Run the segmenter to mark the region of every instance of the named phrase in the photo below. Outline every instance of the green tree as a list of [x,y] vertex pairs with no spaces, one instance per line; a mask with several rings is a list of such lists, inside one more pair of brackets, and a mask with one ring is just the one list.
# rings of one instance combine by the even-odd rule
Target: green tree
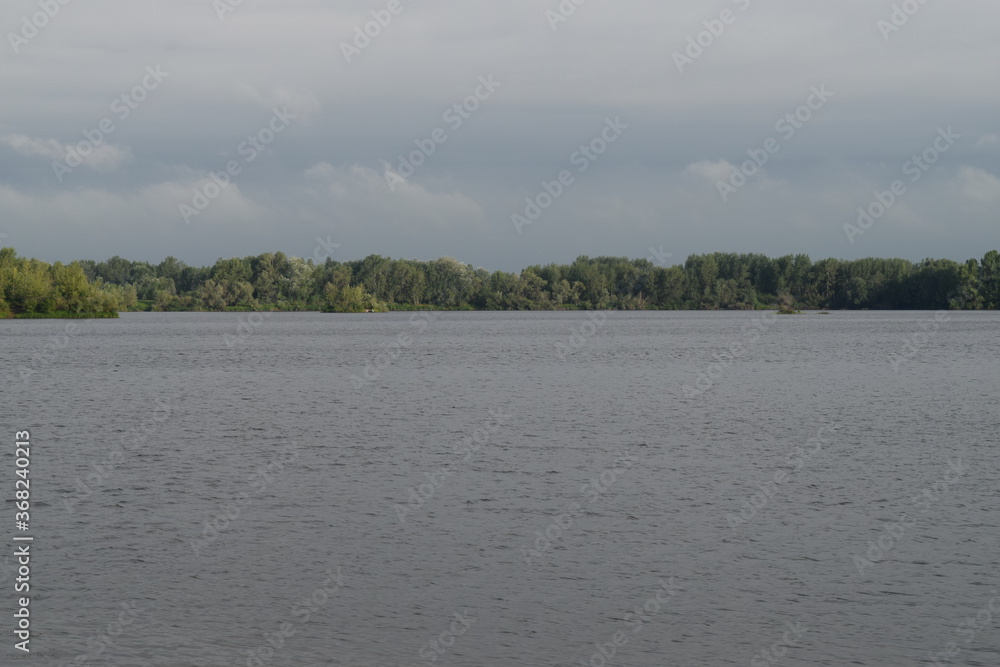
[[9,297],[10,304],[16,310],[30,314],[48,312],[52,304],[53,286],[51,277],[47,266],[42,262],[33,259],[23,262],[20,268],[15,268],[13,272]]
[[177,297],[165,290],[157,290],[154,295],[154,304],[153,309],[157,311],[166,311],[170,310],[174,307],[177,300]]
[[172,280],[176,284],[182,271],[187,266],[172,256],[169,256],[156,267],[156,276],[162,278],[167,278]]
[[225,283],[225,300],[227,305],[234,306],[244,304],[249,304],[253,298],[253,288],[251,284],[245,281],[236,281]]
[[65,266],[58,262],[51,267],[55,293],[55,309],[79,314],[85,310],[91,301],[91,293],[93,288],[87,279],[82,267],[78,262]]
[[225,309],[226,303],[226,297],[225,299],[226,290],[224,286],[211,279],[203,283],[199,290],[199,296],[205,308],[216,311],[221,311]]
[[339,287],[329,282],[325,288],[326,301],[324,311],[334,313],[358,313],[365,312],[372,296],[366,294],[361,286],[347,286]]
[[980,271],[979,275],[980,289],[983,301],[983,307],[990,309],[1000,309],[1000,253],[996,250],[992,250],[985,255],[980,263]]
[[977,310],[984,308],[985,302],[981,290],[981,283],[979,265],[977,259],[970,259],[960,268],[958,287],[950,302],[954,309]]

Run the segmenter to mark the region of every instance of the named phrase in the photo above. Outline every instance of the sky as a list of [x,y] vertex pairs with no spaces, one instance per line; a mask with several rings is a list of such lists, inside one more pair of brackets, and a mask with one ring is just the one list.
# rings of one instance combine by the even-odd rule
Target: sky
[[0,27],[0,244],[47,261],[123,257],[158,262],[170,254],[194,266],[278,249],[293,256],[349,260],[373,254],[427,260],[449,255],[480,268],[515,271],[528,265],[571,261],[579,255],[645,257],[662,264],[682,263],[688,254],[721,251],[845,258],[882,257],[968,259],[1000,246],[1000,39],[1000,4],[993,0],[841,0],[831,3],[778,0],[466,0],[440,3],[427,0],[5,0]]

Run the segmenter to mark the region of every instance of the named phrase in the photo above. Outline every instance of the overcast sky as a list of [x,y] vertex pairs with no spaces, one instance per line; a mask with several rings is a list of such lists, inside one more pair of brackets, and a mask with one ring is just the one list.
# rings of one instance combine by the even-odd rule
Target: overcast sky
[[[118,256],[155,261],[171,254],[193,265],[276,249],[307,258],[326,240],[336,260],[372,254],[423,259],[450,256],[491,269],[510,270],[585,254],[647,257],[653,247],[680,263],[689,253],[728,251],[852,258],[873,256],[970,258],[1000,246],[1000,4],[993,0],[906,0],[912,15],[893,11],[893,1],[697,0],[535,0],[356,0],[180,0],[6,0],[0,21],[0,234],[22,254],[51,261]],[[888,192],[886,214],[849,234],[861,207],[880,213],[876,192]],[[399,165],[416,151],[417,168]],[[933,164],[907,162],[924,154]]]

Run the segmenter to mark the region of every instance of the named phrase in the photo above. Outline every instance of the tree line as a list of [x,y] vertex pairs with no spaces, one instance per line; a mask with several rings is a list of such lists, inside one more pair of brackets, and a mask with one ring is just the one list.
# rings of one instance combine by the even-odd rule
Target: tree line
[[188,311],[265,310],[355,312],[426,308],[484,310],[623,309],[688,309],[692,310],[789,308],[818,309],[1000,309],[1000,256],[996,250],[962,264],[948,259],[927,259],[917,262],[900,259],[816,260],[801,254],[771,258],[761,254],[714,253],[689,256],[683,265],[662,266],[645,259],[581,256],[570,264],[531,265],[518,273],[492,272],[447,257],[429,261],[392,259],[373,254],[361,260],[318,263],[277,252],[239,258],[219,259],[212,267],[192,267],[170,256],[157,265],[115,257],[105,261],[84,260],[64,266],[17,258],[11,248],[0,255],[0,286],[4,300],[0,306],[14,312],[84,311],[112,307],[122,310]]

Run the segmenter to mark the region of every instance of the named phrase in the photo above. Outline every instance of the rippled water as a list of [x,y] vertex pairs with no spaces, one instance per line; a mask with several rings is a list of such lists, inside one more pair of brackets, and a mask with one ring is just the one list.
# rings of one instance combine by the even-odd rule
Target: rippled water
[[[842,313],[780,317],[749,313],[461,313],[366,315],[127,314],[117,321],[87,321],[65,336],[66,321],[0,321],[4,428],[32,430],[33,665],[66,665],[85,653],[91,665],[348,665],[355,667],[430,664],[474,667],[512,665],[918,665],[952,644],[950,665],[1000,665],[1000,410],[1000,314],[980,313]],[[3,659],[15,658],[9,613]],[[6,502],[4,520],[13,536],[13,504]]]

